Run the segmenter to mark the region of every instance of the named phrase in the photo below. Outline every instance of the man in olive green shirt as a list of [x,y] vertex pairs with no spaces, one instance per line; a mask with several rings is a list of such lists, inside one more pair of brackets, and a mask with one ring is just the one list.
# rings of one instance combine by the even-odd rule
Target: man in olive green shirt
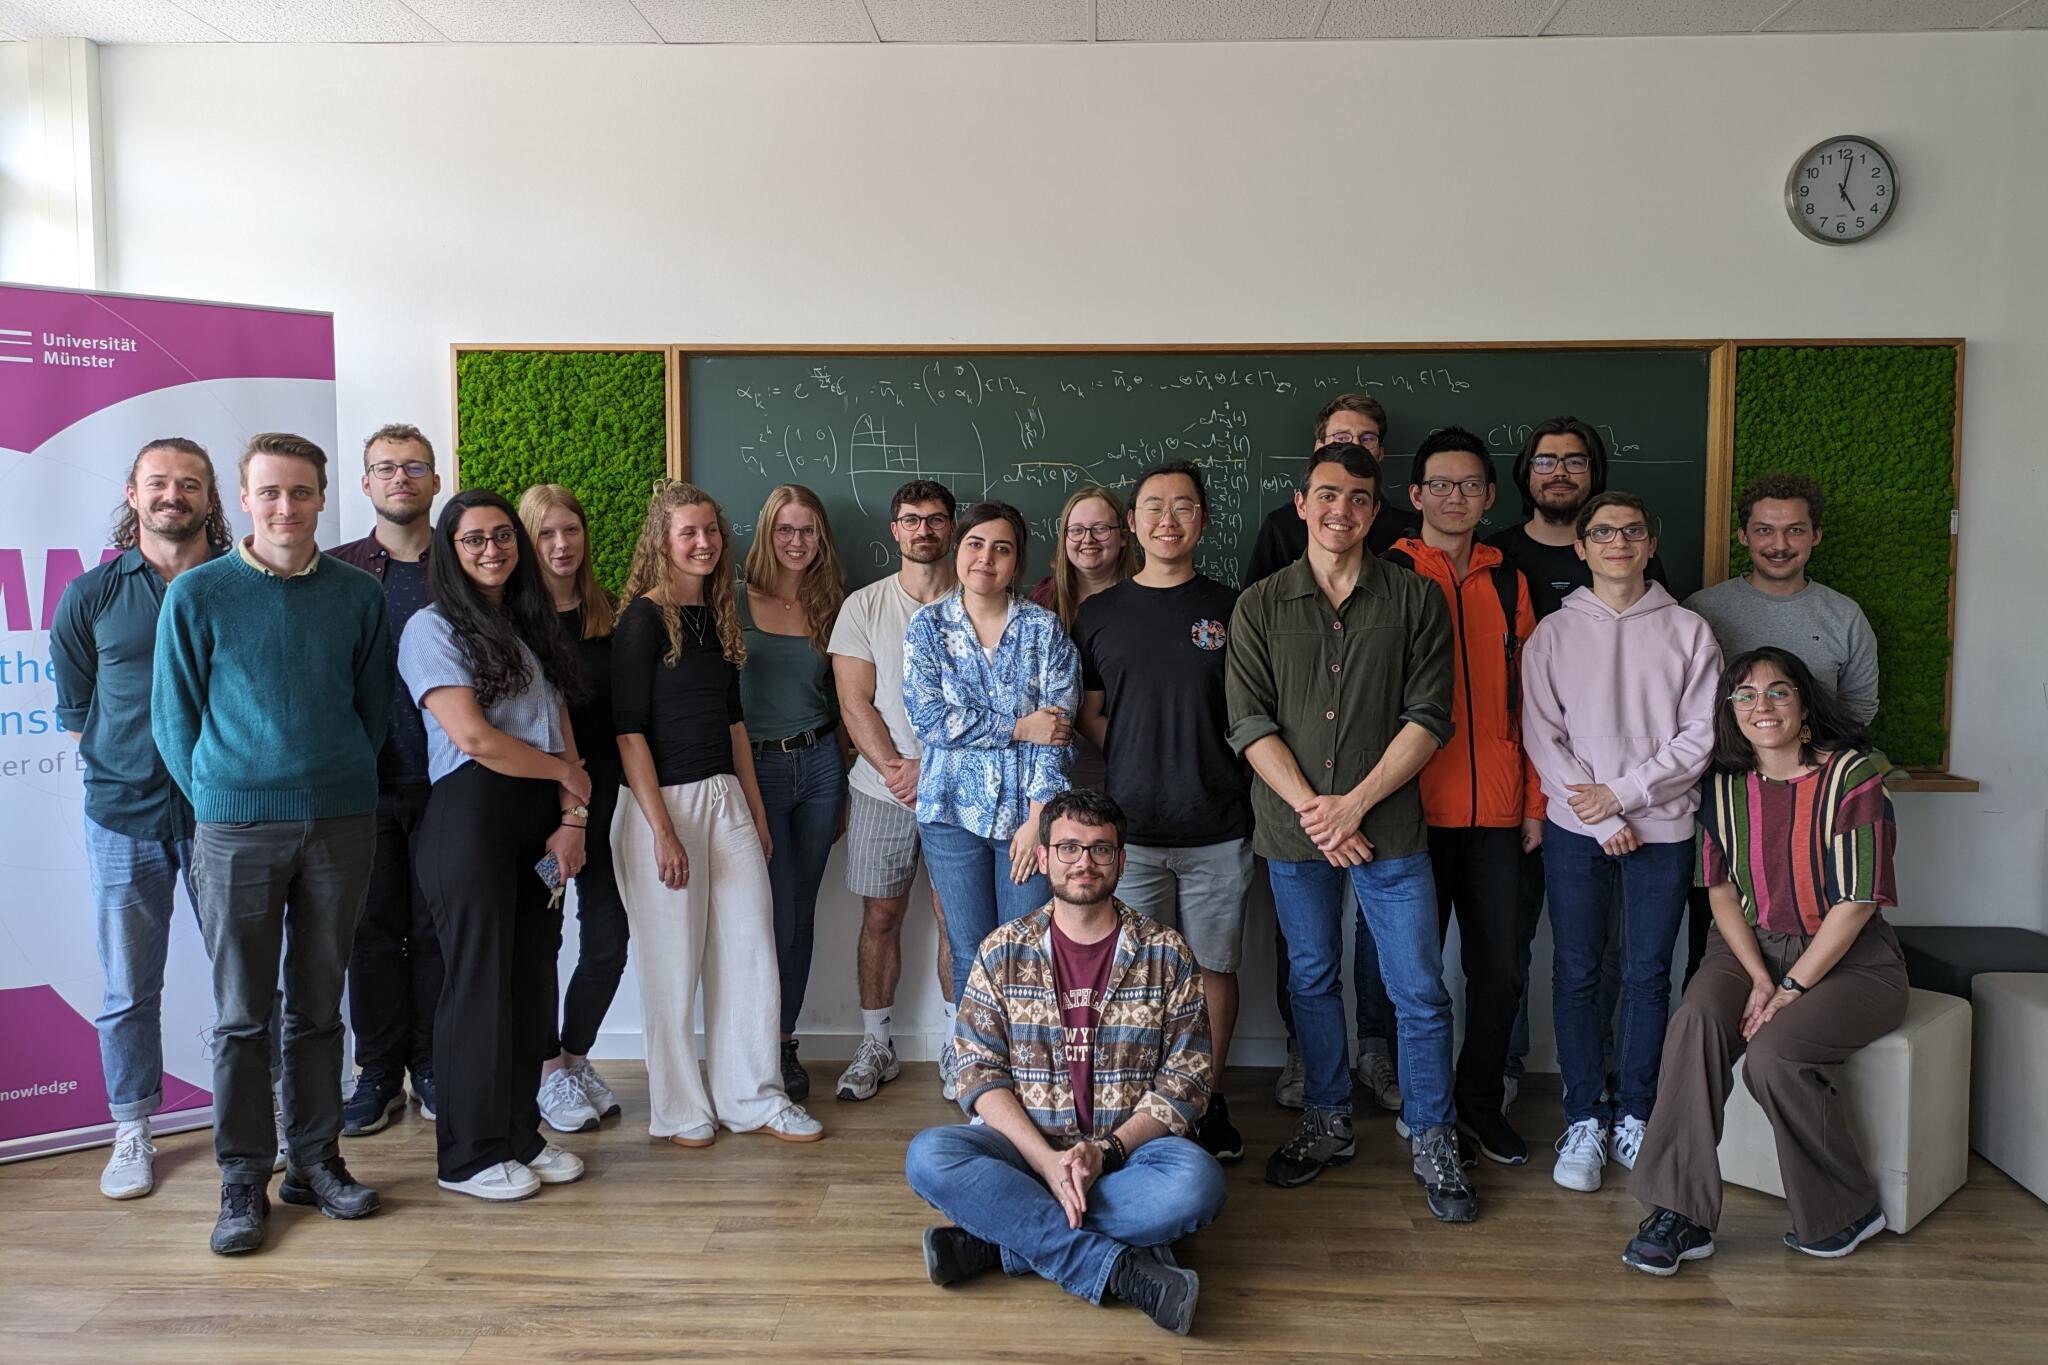
[[1469,1222],[1478,1202],[1460,1167],[1451,1098],[1452,1020],[1442,976],[1438,918],[1416,775],[1451,732],[1452,646],[1443,597],[1423,578],[1366,553],[1366,535],[1380,504],[1379,464],[1368,451],[1334,443],[1312,454],[1294,503],[1310,534],[1304,558],[1251,587],[1240,598],[1228,632],[1227,686],[1231,744],[1254,768],[1255,849],[1265,856],[1289,956],[1288,971],[1303,1059],[1305,1112],[1293,1138],[1268,1161],[1267,1180],[1297,1186],[1355,1155],[1339,970],[1343,924],[1342,891],[1347,875],[1373,936],[1397,1019],[1405,1129],[1411,1138],[1414,1170],[1436,1218]]

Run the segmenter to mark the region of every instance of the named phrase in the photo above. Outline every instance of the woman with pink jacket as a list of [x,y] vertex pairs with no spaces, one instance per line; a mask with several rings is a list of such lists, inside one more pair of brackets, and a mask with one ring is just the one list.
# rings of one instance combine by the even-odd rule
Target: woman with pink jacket
[[[1554,943],[1553,1002],[1567,1128],[1556,1144],[1555,1181],[1577,1191],[1597,1190],[1607,1156],[1632,1169],[1653,1104],[1669,1004],[1671,959],[1691,877],[1697,784],[1711,754],[1720,652],[1708,624],[1644,575],[1657,544],[1647,506],[1631,493],[1606,492],[1586,501],[1576,521],[1576,549],[1591,571],[1592,587],[1576,589],[1533,633],[1523,655],[1523,742],[1549,805],[1542,847]],[[1621,988],[1611,1094],[1604,1073],[1598,991],[1611,894],[1618,879],[1621,890]]]

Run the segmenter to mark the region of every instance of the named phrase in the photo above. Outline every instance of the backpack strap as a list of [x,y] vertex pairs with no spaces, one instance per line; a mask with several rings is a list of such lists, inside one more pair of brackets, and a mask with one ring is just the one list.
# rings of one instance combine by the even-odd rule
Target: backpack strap
[[1518,719],[1520,698],[1519,655],[1523,642],[1517,633],[1518,604],[1524,576],[1520,569],[1504,561],[1490,572],[1498,594],[1505,624],[1504,639],[1508,686],[1507,706],[1510,719]]
[[1409,553],[1398,548],[1391,547],[1380,556],[1384,560],[1412,572],[1416,571],[1415,561]]

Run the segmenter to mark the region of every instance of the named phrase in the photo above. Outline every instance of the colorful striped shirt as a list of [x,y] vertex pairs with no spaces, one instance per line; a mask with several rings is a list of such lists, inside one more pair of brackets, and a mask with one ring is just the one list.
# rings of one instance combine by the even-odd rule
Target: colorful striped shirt
[[1699,812],[1697,883],[1704,887],[1733,883],[1749,924],[1777,934],[1811,937],[1831,907],[1846,902],[1896,906],[1893,858],[1896,836],[1894,812],[1883,782],[1887,766],[1881,756],[1871,751],[1845,750],[1825,755],[1815,771],[1789,782],[1772,781],[1755,772],[1711,774]]

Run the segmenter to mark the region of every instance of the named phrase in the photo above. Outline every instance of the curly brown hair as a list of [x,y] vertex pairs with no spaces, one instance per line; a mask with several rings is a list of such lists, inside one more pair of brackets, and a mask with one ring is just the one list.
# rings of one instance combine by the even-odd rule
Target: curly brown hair
[[732,562],[732,538],[729,521],[716,500],[691,483],[664,479],[655,483],[643,525],[634,550],[624,592],[626,601],[649,596],[661,613],[670,644],[664,661],[673,666],[680,660],[683,636],[680,609],[673,596],[674,567],[667,548],[674,512],[686,506],[711,506],[722,538],[719,558],[705,585],[706,605],[712,613],[724,658],[736,668],[745,666],[746,650],[739,618]]
[[[218,480],[208,452],[196,442],[182,436],[152,439],[140,449],[131,465],[126,482],[127,489],[134,490],[140,462],[153,450],[167,450],[196,458],[204,465],[207,477],[209,505],[203,528],[209,546],[218,553],[231,547],[233,539],[219,491]],[[138,511],[124,501],[116,512],[110,538],[111,545],[123,550],[136,548],[139,542],[140,522]]]

